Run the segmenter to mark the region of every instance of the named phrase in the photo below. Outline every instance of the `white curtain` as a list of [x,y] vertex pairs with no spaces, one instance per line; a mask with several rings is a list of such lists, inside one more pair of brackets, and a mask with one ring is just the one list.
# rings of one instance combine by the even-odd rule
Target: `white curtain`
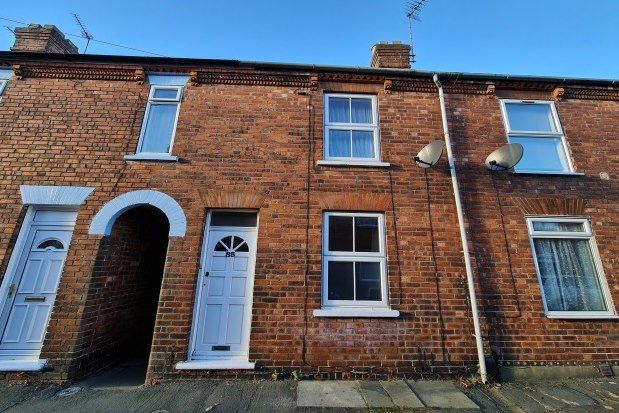
[[352,131],[352,149],[353,157],[366,158],[374,158],[374,145],[373,132],[369,131]]
[[373,124],[372,105],[371,99],[363,98],[345,98],[331,97],[329,100],[329,122],[334,123],[354,123]]
[[147,122],[140,152],[159,153],[168,153],[170,148],[171,139],[172,137],[178,104],[150,104]]
[[330,97],[329,100],[329,122],[350,123],[350,115],[349,98],[338,98]]
[[592,254],[588,240],[570,239],[535,239],[534,243],[548,310],[553,311],[606,311],[606,306],[595,267]]
[[329,130],[329,157],[351,157],[350,138],[350,130]]
[[357,123],[372,124],[372,105],[370,99],[364,99],[352,98],[351,101],[351,109],[352,123]]

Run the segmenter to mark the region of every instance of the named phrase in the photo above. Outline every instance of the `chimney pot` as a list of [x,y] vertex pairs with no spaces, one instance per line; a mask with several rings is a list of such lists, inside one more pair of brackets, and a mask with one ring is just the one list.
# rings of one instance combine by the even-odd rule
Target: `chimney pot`
[[65,36],[55,25],[49,25],[30,24],[25,27],[15,28],[15,42],[10,51],[27,52],[59,53],[66,54],[78,54],[78,48],[69,40]]
[[381,41],[372,47],[371,67],[376,68],[393,68],[410,69],[410,57],[411,49],[410,45],[402,43],[398,41],[394,41],[390,43]]

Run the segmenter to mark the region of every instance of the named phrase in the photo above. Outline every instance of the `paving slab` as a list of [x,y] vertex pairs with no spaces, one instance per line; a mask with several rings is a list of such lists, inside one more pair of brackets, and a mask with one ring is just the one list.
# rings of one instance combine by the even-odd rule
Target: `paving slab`
[[406,382],[402,380],[396,381],[381,381],[380,383],[386,391],[396,406],[402,408],[423,408],[424,405],[406,383]]
[[479,406],[482,411],[487,412],[516,413],[527,413],[519,407],[511,403],[511,402],[501,395],[498,387],[491,386],[487,387],[481,386],[475,386],[463,390],[467,395],[470,398]]
[[365,401],[367,406],[371,408],[384,408],[393,407],[394,404],[386,391],[379,382],[373,381],[360,381],[360,392]]
[[[542,391],[539,386],[526,383],[519,383],[518,385],[527,396],[535,401],[545,408],[546,411],[564,411],[571,406],[575,406],[574,403],[567,399],[563,400],[563,399],[552,394],[552,388],[559,385],[557,383],[544,386],[546,390]],[[564,393],[567,395],[568,391]]]
[[[265,381],[257,384],[257,390],[252,400],[248,410],[251,412],[273,412],[294,411],[296,404],[295,396],[297,383],[293,381]],[[213,412],[218,412],[214,408]]]
[[361,408],[366,407],[365,401],[361,395],[358,381],[302,381],[298,383],[297,392],[297,406],[302,407],[338,407]]
[[558,400],[562,406],[594,406],[598,404],[594,399],[580,392],[566,386],[560,383],[558,384],[540,383],[535,385],[536,389],[550,399]]
[[601,381],[589,380],[580,380],[578,381],[574,381],[566,382],[566,386],[576,391],[595,399],[599,404],[612,411],[614,409],[619,411],[619,385],[616,381],[610,380]]
[[17,385],[15,386],[10,386],[2,387],[2,392],[0,398],[0,411],[3,411],[13,406],[23,402],[28,399],[35,396],[39,392],[43,389],[35,386],[21,386]]
[[257,389],[257,385],[252,382],[250,386],[246,381],[241,381],[227,382],[223,381],[218,383],[204,403],[203,411],[208,408],[214,411],[232,412],[237,411],[244,412],[248,411]]
[[543,398],[543,394],[533,398],[532,395],[521,383],[515,383],[513,382],[504,384],[499,388],[495,388],[495,392],[500,393],[500,396],[503,397],[510,403],[517,406],[528,413],[544,413],[552,409],[539,401]]
[[452,382],[430,381],[413,381],[407,380],[408,384],[423,403],[428,407],[450,409],[470,409],[479,410],[479,407],[470,399]]

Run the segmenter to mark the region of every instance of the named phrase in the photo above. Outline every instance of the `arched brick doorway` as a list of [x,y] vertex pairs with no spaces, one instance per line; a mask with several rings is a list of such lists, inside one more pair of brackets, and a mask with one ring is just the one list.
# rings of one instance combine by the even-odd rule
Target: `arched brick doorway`
[[117,370],[125,368],[134,379],[143,382],[146,375],[167,251],[170,226],[167,216],[159,209],[150,205],[141,205],[124,210],[115,220],[108,236],[102,238],[93,271],[87,302],[86,311],[90,312],[89,317],[94,323],[92,337],[88,340],[90,348],[85,352],[89,355],[88,365],[82,366],[82,371],[101,371],[113,367]]

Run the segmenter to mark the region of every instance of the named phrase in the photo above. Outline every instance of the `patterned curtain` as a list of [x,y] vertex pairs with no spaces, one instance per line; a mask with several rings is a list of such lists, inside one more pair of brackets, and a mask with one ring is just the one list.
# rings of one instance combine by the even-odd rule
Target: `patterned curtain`
[[547,305],[549,311],[607,311],[595,266],[593,257],[588,240],[580,239],[538,239],[534,240],[535,249],[542,280],[543,287]]

